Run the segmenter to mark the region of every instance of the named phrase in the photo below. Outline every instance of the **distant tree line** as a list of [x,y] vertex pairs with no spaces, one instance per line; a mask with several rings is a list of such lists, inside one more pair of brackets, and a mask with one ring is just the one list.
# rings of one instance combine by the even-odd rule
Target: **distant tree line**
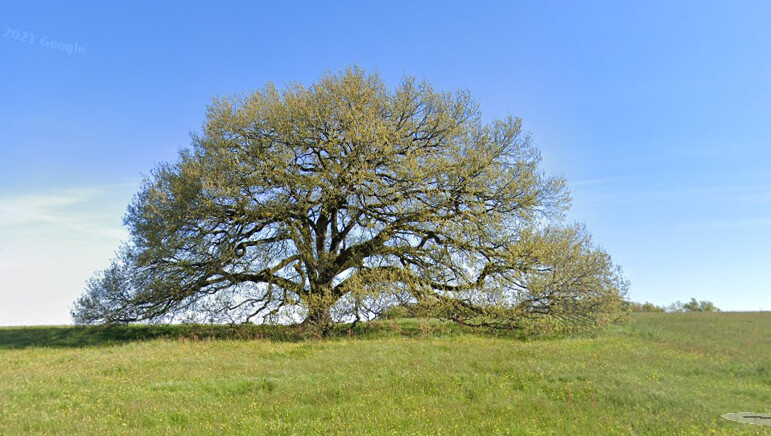
[[626,308],[633,313],[648,312],[657,312],[661,313],[668,312],[720,312],[719,308],[709,301],[697,301],[694,297],[688,302],[684,303],[680,301],[676,301],[676,302],[667,306],[658,306],[648,302],[643,303],[635,302],[626,302]]

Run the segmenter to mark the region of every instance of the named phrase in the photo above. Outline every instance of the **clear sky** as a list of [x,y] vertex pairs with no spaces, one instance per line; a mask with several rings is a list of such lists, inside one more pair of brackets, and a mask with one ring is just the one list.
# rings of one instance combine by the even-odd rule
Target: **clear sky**
[[566,176],[574,198],[570,219],[585,222],[599,244],[612,254],[631,281],[630,299],[663,304],[694,298],[710,300],[723,310],[771,310],[771,1],[560,1],[467,2],[277,2],[4,2],[0,9],[0,320],[0,325],[69,324],[69,308],[93,272],[106,266],[120,243],[128,238],[120,220],[143,175],[159,162],[175,159],[178,148],[189,144],[189,133],[200,129],[210,97],[250,91],[272,81],[278,85],[294,82],[313,83],[321,73],[354,64],[376,71],[393,87],[405,73],[429,80],[439,90],[469,89],[479,101],[486,119],[518,115],[543,153],[545,171]]

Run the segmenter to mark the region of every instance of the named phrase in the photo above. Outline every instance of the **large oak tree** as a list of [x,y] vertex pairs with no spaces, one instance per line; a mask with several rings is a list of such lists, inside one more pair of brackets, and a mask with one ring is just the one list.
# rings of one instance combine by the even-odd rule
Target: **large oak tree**
[[296,85],[280,90],[272,85],[242,97],[217,99],[209,106],[203,131],[180,154],[177,162],[156,167],[132,202],[124,219],[132,237],[109,268],[94,277],[72,311],[79,323],[109,323],[164,319],[205,313],[213,320],[270,321],[294,316],[325,330],[338,319],[357,319],[378,304],[409,301],[459,316],[512,321],[542,315],[564,320],[597,320],[615,312],[626,284],[608,254],[593,245],[584,227],[562,223],[569,199],[563,178],[546,176],[539,168],[540,155],[516,117],[483,123],[478,104],[465,92],[441,93],[409,77],[391,91],[378,76],[351,67],[342,73],[325,75],[311,87]]

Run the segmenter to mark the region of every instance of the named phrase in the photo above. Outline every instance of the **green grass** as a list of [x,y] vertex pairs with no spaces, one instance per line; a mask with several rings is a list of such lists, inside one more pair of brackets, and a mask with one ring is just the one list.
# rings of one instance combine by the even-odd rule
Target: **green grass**
[[740,411],[771,412],[771,313],[638,314],[627,324],[589,335],[527,341],[472,332],[455,326],[409,320],[361,326],[348,337],[344,328],[327,340],[305,340],[300,332],[291,328],[131,327],[111,330],[57,327],[0,329],[0,434],[407,434],[694,434],[771,434],[771,428],[726,421],[719,415]]

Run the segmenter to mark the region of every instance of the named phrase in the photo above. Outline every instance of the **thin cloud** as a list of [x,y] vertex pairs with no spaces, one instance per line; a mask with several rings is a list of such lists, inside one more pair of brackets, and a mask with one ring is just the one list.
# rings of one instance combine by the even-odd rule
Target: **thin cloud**
[[[13,268],[14,266],[13,264],[4,260],[0,257],[0,271],[4,270],[8,270]],[[2,252],[0,249],[0,256],[2,256]]]
[[128,184],[91,187],[79,187],[39,193],[25,194],[0,194],[0,235],[7,237],[21,236],[25,237],[36,236],[49,236],[53,234],[62,239],[114,238],[119,239],[124,238],[126,233],[121,224],[121,216],[128,200]]
[[752,204],[771,204],[771,185],[765,184],[761,184],[757,185],[749,185],[728,187],[717,190],[718,195],[720,195],[722,199],[730,201]]
[[763,228],[771,228],[771,218],[751,218],[747,219],[733,219],[709,221],[697,223],[690,227],[691,230],[705,231],[706,230],[752,229]]
[[609,185],[618,185],[626,180],[621,177],[609,177],[603,178],[588,179],[573,181],[568,181],[568,187],[577,187],[581,188],[590,187],[605,187]]
[[693,184],[671,182],[664,180],[635,180],[611,177],[605,178],[591,179],[568,183],[574,194],[599,205],[651,204],[672,201],[700,199],[703,204],[718,204],[751,205],[760,206],[771,205],[771,184],[749,184],[729,186],[701,186]]

